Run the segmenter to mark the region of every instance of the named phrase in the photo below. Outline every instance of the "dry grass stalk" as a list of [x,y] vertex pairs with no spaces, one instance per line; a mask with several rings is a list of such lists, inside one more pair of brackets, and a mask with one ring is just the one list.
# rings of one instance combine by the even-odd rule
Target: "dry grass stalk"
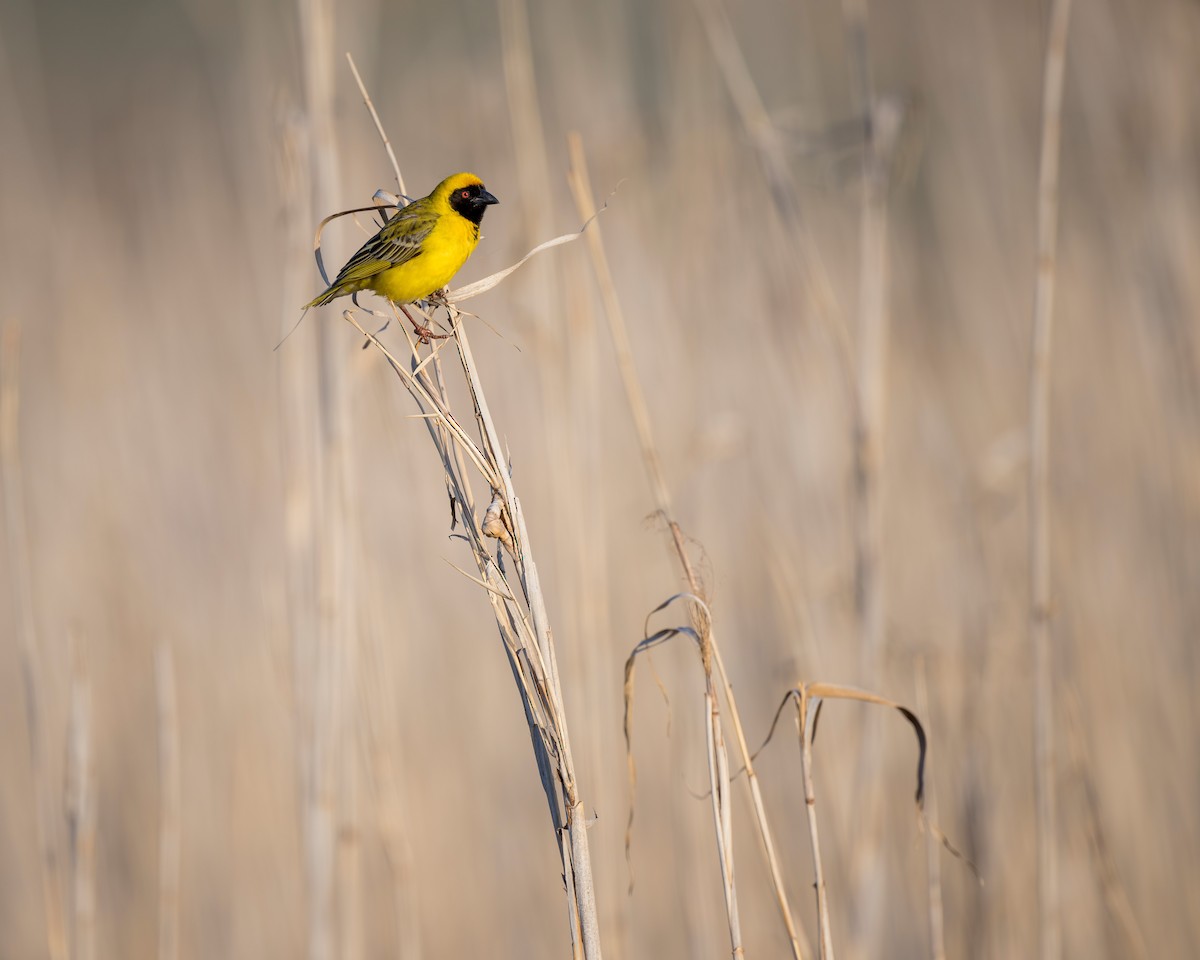
[[743,52],[738,42],[722,0],[694,0],[713,55],[742,124],[757,153],[773,203],[790,234],[800,270],[799,286],[835,339],[844,377],[851,379],[850,340],[827,271],[806,226],[799,194],[792,176],[783,140],[768,114]]
[[[595,803],[610,806],[601,769],[613,727],[601,710],[613,683],[611,666],[604,654],[608,636],[603,537],[596,537],[589,523],[590,512],[577,509],[580,502],[595,503],[602,485],[596,459],[579,447],[581,438],[597,440],[596,335],[584,303],[586,284],[573,283],[563,271],[573,269],[580,280],[584,266],[574,259],[536,267],[518,288],[537,373],[537,386],[543,407],[562,413],[540,420],[548,474],[547,506],[556,518],[549,548],[561,555],[571,552],[575,559],[559,568],[566,575],[559,584],[560,600],[570,612],[564,626],[572,632],[572,654],[565,679],[575,692],[576,715],[586,719],[587,776],[596,786]],[[523,247],[549,235],[555,221],[555,191],[546,189],[552,178],[541,100],[543,91],[533,51],[537,40],[527,0],[497,0],[505,94],[511,127],[517,186],[517,217],[508,216]],[[616,887],[603,893],[609,913],[602,915],[610,951],[622,949],[613,940],[623,932],[626,906]],[[552,452],[574,447],[575,456],[557,456]],[[588,541],[588,550],[577,548]]]
[[72,636],[70,703],[68,730],[65,811],[67,817],[71,872],[72,918],[71,951],[73,960],[91,960],[95,955],[95,930],[96,908],[95,885],[96,795],[96,778],[92,712],[92,690],[84,655]]
[[[533,58],[529,14],[525,0],[497,0],[506,95],[512,129],[522,217],[527,234],[523,239],[528,243],[550,232],[552,220],[552,197],[546,186],[551,180]],[[546,277],[538,292],[540,309],[533,311],[539,328],[549,324],[548,309],[556,296],[552,279]],[[540,335],[550,335],[550,330],[539,330]]]
[[[918,740],[919,751],[915,800],[919,812],[923,812],[924,794],[924,776],[927,742],[923,727],[915,714],[899,703],[866,691],[835,684],[811,682],[789,690],[781,701],[763,746],[771,740],[783,710],[791,701],[797,709],[797,726],[800,738],[806,809],[814,871],[820,934],[820,960],[833,960],[834,954],[831,933],[829,908],[820,853],[818,827],[815,812],[816,799],[812,774],[812,748],[822,700],[842,699],[889,707],[900,712],[913,728]],[[809,707],[814,700],[818,706],[810,717]]]
[[398,755],[398,743],[387,741],[384,730],[386,719],[397,714],[399,708],[384,670],[376,629],[367,629],[364,653],[367,660],[362,676],[364,687],[362,702],[365,724],[366,783],[374,804],[375,820],[391,879],[395,918],[397,955],[408,960],[420,960],[424,952],[421,932],[417,877],[409,835],[405,825],[408,821]]
[[[352,600],[352,535],[356,527],[351,475],[350,422],[343,367],[330,325],[320,325],[315,374],[316,414],[313,498],[311,502],[313,594],[303,602],[315,604],[314,650],[303,660],[309,671],[296,677],[297,684],[311,690],[308,730],[304,814],[308,888],[309,960],[333,960],[341,936],[352,936],[352,923],[362,910],[353,899],[357,869],[357,838],[354,831],[339,831],[339,802],[346,777],[352,775],[354,737],[348,738],[343,716],[344,705],[353,701],[352,647],[356,643],[355,606]],[[334,82],[333,9],[328,0],[298,0],[313,201],[319,210],[332,206],[338,183],[337,149],[333,117]],[[338,874],[346,881],[339,904]],[[347,922],[338,927],[338,912]],[[343,750],[353,755],[342,760]]]
[[35,799],[35,819],[40,854],[41,876],[48,952],[51,960],[67,960],[68,946],[58,835],[60,793],[51,776],[45,745],[45,722],[43,703],[42,651],[34,615],[29,544],[19,441],[20,327],[14,322],[5,327],[0,345],[0,475],[2,479],[8,568],[12,579],[11,592],[16,615],[31,769]]
[[1064,699],[1072,768],[1082,787],[1085,806],[1085,826],[1107,912],[1106,916],[1124,943],[1124,955],[1134,960],[1148,960],[1150,954],[1140,924],[1122,880],[1108,842],[1101,815],[1099,794],[1092,771],[1093,765],[1087,749],[1077,692],[1071,684]]
[[[862,118],[859,291],[855,378],[856,396],[853,415],[855,558],[855,606],[859,632],[860,682],[874,688],[879,680],[879,664],[885,644],[887,597],[884,564],[886,477],[884,458],[887,421],[888,346],[890,338],[888,212],[893,156],[904,116],[898,101],[877,98],[873,84],[869,50],[866,0],[842,0],[842,16],[850,54],[852,78]],[[878,793],[866,789],[866,783],[875,773],[880,749],[878,724],[867,718],[857,774],[859,796],[865,798],[852,861],[854,919],[852,930],[856,955],[876,952],[866,939],[879,928],[881,815]]]
[[[657,508],[670,533],[675,559],[679,564],[693,597],[703,598],[703,588],[691,562],[682,529],[674,517],[670,494],[653,434],[648,407],[637,373],[624,316],[605,254],[599,225],[588,231],[587,242],[598,281],[623,385]],[[794,917],[784,886],[782,873],[762,799],[761,790],[736,703],[710,620],[699,604],[694,604],[693,621],[704,624],[706,678],[711,666],[715,665],[745,772],[762,849],[766,858],[777,903],[796,960],[810,953],[808,938]],[[581,137],[573,132],[568,138],[570,161],[569,182],[581,217],[589,224],[597,213]]]
[[[552,818],[568,890],[572,944],[588,960],[600,960],[601,950],[586,829],[586,809],[578,787],[568,733],[554,645],[524,516],[467,338],[456,308],[446,306],[453,337],[435,344],[423,360],[418,347],[410,338],[411,361],[405,365],[359,323],[351,310],[342,315],[383,355],[416,402],[446,472],[455,505],[455,516],[460,519],[488,597],[521,695],[540,776]],[[467,462],[476,467],[490,488],[489,499],[499,498],[517,578],[512,582],[504,560],[506,547],[499,547],[493,557],[479,514]],[[453,344],[471,395],[479,434],[478,442],[464,429],[452,411],[440,353]]]
[[[938,833],[928,828],[925,832],[926,842],[930,952],[930,960],[945,960],[944,914],[941,878],[941,842]],[[923,657],[918,659],[915,674],[915,696],[918,713],[928,721],[930,714],[927,689],[926,664]],[[927,751],[926,799],[928,819],[935,824],[939,822],[939,816],[932,758]]]
[[884,639],[886,615],[886,592],[882,574],[885,489],[883,463],[887,408],[887,371],[890,330],[888,302],[889,288],[888,207],[894,154],[904,120],[903,106],[895,99],[876,99],[871,83],[867,46],[865,3],[861,0],[844,0],[843,9],[854,57],[864,117],[864,137],[861,174],[859,313],[857,337],[855,432],[856,522],[856,595],[864,679],[873,684]]
[[373,121],[377,132],[382,140],[384,147],[394,171],[399,192],[402,196],[406,194],[405,183],[394,150],[372,101],[368,94],[352,55],[347,51],[346,58],[351,71]]
[[1051,8],[1049,32],[1045,58],[1037,210],[1037,273],[1034,305],[1030,386],[1029,540],[1030,558],[1030,629],[1034,674],[1034,763],[1038,857],[1039,953],[1041,960],[1057,960],[1062,953],[1055,776],[1054,685],[1050,630],[1051,594],[1049,456],[1049,417],[1058,202],[1059,149],[1066,51],[1071,0],[1054,0]]
[[[728,757],[720,714],[718,690],[712,668],[711,619],[707,604],[695,594],[680,593],[663,602],[647,618],[646,637],[636,645],[626,662],[624,692],[625,710],[624,727],[631,794],[636,786],[636,769],[632,749],[632,728],[635,670],[637,658],[656,646],[676,637],[687,637],[695,643],[704,676],[706,755],[710,784],[709,797],[711,801],[719,865],[726,908],[726,918],[733,957],[744,957],[734,866],[732,820],[732,803]],[[694,620],[699,610],[700,616],[696,627],[670,627],[649,635],[649,618],[678,601],[688,601]],[[632,802],[626,833],[626,854],[628,859],[631,843],[633,808]]]
[[179,912],[181,860],[181,786],[178,709],[173,653],[167,644],[160,644],[155,655],[156,702],[158,743],[159,821],[158,924],[158,960],[176,960],[179,954]]
[[816,798],[812,772],[812,742],[816,718],[809,724],[808,709],[808,698],[802,694],[797,699],[798,716],[797,723],[800,734],[802,758],[802,772],[806,813],[809,831],[817,905],[819,936],[819,955],[822,960],[834,960],[834,951],[831,932],[827,893],[820,852],[819,833],[816,811]]

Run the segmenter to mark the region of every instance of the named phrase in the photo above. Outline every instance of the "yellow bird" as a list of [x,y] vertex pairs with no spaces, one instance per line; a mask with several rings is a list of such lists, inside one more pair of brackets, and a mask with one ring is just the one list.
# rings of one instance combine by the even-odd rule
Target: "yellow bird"
[[480,225],[487,206],[498,203],[497,198],[487,191],[479,177],[465,172],[447,177],[427,196],[402,208],[345,264],[332,284],[305,307],[324,305],[339,297],[370,290],[400,306],[423,339],[432,333],[413,319],[404,306],[426,298],[445,287],[470,256],[478,243]]

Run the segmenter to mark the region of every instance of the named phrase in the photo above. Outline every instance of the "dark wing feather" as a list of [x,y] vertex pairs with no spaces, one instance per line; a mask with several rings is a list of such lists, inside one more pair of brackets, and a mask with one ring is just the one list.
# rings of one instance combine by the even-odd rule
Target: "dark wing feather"
[[418,201],[402,209],[344,265],[330,289],[336,288],[347,282],[351,283],[360,282],[411,260],[420,253],[422,244],[431,232],[437,220],[437,215],[428,209],[422,202]]

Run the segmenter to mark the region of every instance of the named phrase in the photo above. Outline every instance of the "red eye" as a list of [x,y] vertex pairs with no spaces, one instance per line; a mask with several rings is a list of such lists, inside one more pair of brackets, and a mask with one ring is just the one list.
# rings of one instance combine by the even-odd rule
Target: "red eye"
[[470,199],[470,191],[466,189],[461,191],[461,197],[464,199]]

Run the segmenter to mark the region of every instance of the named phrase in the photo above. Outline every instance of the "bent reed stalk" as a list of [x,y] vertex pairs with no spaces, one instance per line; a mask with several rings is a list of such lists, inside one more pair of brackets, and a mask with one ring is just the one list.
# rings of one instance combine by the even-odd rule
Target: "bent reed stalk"
[[[626,397],[658,513],[670,532],[673,561],[677,562],[690,590],[692,622],[701,629],[700,653],[706,680],[706,700],[714,723],[720,724],[719,699],[714,689],[710,694],[715,666],[746,779],[763,856],[766,861],[780,917],[787,934],[793,960],[801,960],[812,953],[806,932],[792,912],[752,757],[712,623],[703,601],[704,589],[688,554],[682,528],[676,519],[651,424],[649,409],[636,369],[624,315],[607,260],[599,227],[588,231],[587,240]],[[575,131],[568,136],[570,167],[568,178],[580,217],[590,225],[597,212],[581,136]],[[730,932],[735,951],[740,948],[740,935],[733,918],[735,895],[730,870],[726,882],[726,900],[730,913]],[[724,877],[726,864],[732,861],[731,839],[727,845],[718,824],[718,854]],[[637,654],[636,648],[627,663],[627,701],[630,665]],[[719,732],[712,743],[724,750],[724,741]],[[711,748],[708,755],[715,764],[717,756]]]
[[[541,781],[556,834],[568,897],[570,930],[574,952],[588,960],[600,960],[601,950],[588,842],[585,804],[580,794],[569,737],[555,649],[543,593],[522,508],[490,410],[461,317],[455,306],[446,305],[451,331],[449,339],[436,343],[423,358],[418,343],[409,336],[411,359],[405,364],[359,323],[352,309],[342,316],[382,354],[415,401],[446,473],[455,524],[460,520],[479,575],[463,574],[486,590],[523,705]],[[452,343],[470,393],[479,439],[477,443],[452,410],[441,354]],[[474,466],[488,485],[489,497],[481,517],[469,469]],[[514,569],[507,569],[506,552]]]

